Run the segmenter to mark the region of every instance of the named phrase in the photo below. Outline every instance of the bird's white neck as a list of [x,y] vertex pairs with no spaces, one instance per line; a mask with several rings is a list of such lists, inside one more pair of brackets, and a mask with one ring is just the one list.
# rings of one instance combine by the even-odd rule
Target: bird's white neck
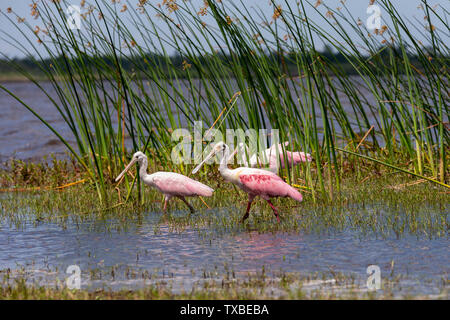
[[145,157],[142,161],[139,162],[139,175],[142,180],[145,180],[149,176],[147,172],[148,165],[148,161]]
[[219,169],[219,171],[222,176],[225,180],[230,181],[232,180],[232,173],[230,169],[228,167],[228,159],[230,155],[230,152],[228,146],[225,146],[225,150],[224,150],[222,158],[220,162]]

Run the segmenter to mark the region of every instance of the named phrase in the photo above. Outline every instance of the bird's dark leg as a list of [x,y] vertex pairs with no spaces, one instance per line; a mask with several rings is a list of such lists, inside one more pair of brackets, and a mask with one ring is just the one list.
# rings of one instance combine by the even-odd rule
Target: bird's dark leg
[[186,197],[181,196],[179,197],[189,208],[191,213],[194,213],[195,211],[195,210],[188,202],[185,198]]
[[277,219],[277,222],[280,223],[279,215],[277,210],[273,205],[270,200],[266,200],[269,204],[273,210],[274,214]]
[[163,213],[166,213],[167,209],[167,205],[170,198],[171,197],[165,196],[164,198]]
[[254,198],[254,197],[249,195],[248,203],[246,212],[242,218],[241,221],[243,224],[248,217],[249,217],[249,213],[252,202]]

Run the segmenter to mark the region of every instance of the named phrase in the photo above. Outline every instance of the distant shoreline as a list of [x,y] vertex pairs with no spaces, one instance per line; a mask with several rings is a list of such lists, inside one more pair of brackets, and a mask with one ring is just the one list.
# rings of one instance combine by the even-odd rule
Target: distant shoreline
[[[51,82],[52,80],[47,77],[43,75],[33,75],[32,80],[29,78],[23,75],[19,74],[9,74],[7,75],[0,75],[0,83],[23,83],[27,82],[32,83],[33,81],[40,82]],[[355,72],[347,72],[347,76],[358,77],[359,77],[359,74]],[[293,79],[300,77],[298,76],[300,75],[293,74],[288,78]],[[191,80],[196,80],[201,78],[198,77],[193,77],[195,78],[191,78]],[[141,80],[149,80],[149,78],[138,78]],[[180,80],[184,79],[188,79],[189,78],[179,77]],[[138,79],[134,79],[132,80],[136,80]],[[222,77],[225,78],[226,76]],[[333,74],[332,77],[334,76]],[[226,77],[229,78],[231,77]]]
[[[4,83],[21,82],[33,82],[28,78],[19,74],[16,75],[10,75],[6,76],[0,75],[0,82]],[[42,81],[49,80],[42,77],[42,78],[37,77],[34,79],[38,81]]]

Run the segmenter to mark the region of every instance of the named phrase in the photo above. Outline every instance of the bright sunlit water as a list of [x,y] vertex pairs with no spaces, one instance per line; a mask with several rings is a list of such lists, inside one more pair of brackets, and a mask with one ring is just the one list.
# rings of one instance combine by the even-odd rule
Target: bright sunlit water
[[[196,280],[215,278],[221,279],[228,272],[233,272],[237,278],[260,272],[264,268],[268,277],[281,271],[298,273],[305,276],[316,273],[324,274],[326,279],[333,279],[333,272],[340,272],[357,278],[363,290],[367,278],[366,267],[373,264],[381,267],[381,277],[389,278],[393,275],[402,275],[402,288],[423,294],[439,294],[435,284],[447,278],[450,265],[449,241],[447,237],[432,239],[408,235],[399,238],[378,238],[374,236],[363,236],[353,231],[314,233],[261,233],[245,230],[226,233],[218,233],[212,229],[194,229],[188,227],[180,232],[172,231],[168,225],[160,222],[160,213],[148,212],[139,223],[129,223],[126,230],[117,231],[117,224],[122,223],[114,220],[84,222],[79,224],[67,223],[65,227],[52,223],[25,223],[23,227],[18,228],[5,222],[0,225],[0,269],[18,270],[23,267],[29,275],[44,283],[51,283],[57,278],[64,282],[67,267],[74,264],[79,265],[82,271],[82,284],[84,288],[102,287],[115,289],[143,287],[152,281],[147,279],[127,277],[126,268],[148,272],[155,279],[167,278],[172,280],[174,288],[188,288]],[[103,276],[91,277],[88,270],[96,270]],[[111,275],[112,266],[117,270],[113,279]]]

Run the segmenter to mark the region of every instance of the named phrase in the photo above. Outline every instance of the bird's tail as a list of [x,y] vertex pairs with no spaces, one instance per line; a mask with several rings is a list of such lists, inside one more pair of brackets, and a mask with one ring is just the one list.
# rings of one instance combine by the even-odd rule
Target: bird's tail
[[296,189],[292,187],[290,187],[288,194],[289,197],[299,202],[301,202],[303,199],[303,197],[301,193]]
[[198,181],[197,189],[196,187],[196,192],[199,196],[203,196],[208,197],[212,196],[214,189],[210,188],[210,187],[203,184],[199,182]]
[[291,158],[294,165],[299,163],[302,162],[311,162],[312,160],[312,158],[310,154],[302,152],[293,152],[291,153],[290,154]]

